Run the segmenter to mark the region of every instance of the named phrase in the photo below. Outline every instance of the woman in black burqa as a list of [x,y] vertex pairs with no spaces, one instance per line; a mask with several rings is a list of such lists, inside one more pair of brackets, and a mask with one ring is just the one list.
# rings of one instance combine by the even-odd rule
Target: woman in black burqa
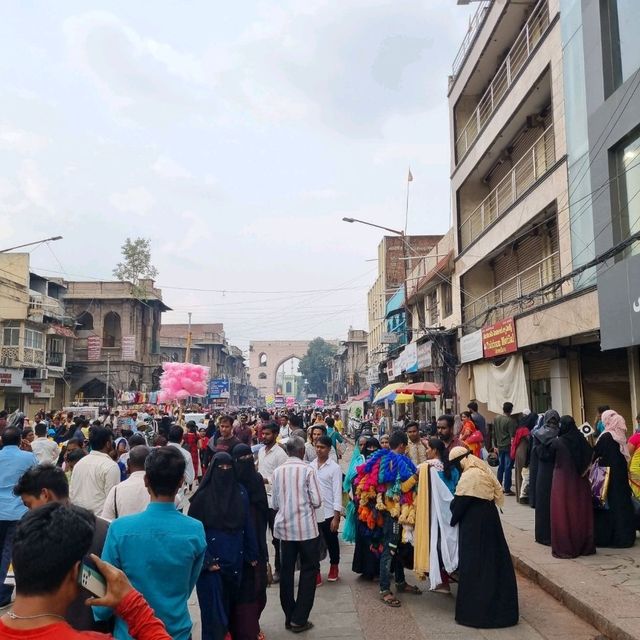
[[544,415],[543,424],[533,430],[531,438],[532,444],[530,467],[529,503],[535,510],[535,541],[546,546],[551,545],[551,493],[556,451],[552,445],[554,440],[558,437],[560,416],[556,410],[548,410]]
[[201,615],[202,640],[223,640],[229,631],[231,607],[238,597],[246,565],[256,568],[259,556],[254,528],[251,517],[248,493],[244,486],[236,480],[231,455],[222,452],[214,455],[211,465],[191,500],[189,515],[203,522],[207,546],[202,571],[196,584],[196,588]]
[[234,640],[256,640],[260,635],[260,616],[266,605],[268,552],[266,535],[269,513],[268,501],[263,478],[256,470],[253,453],[248,445],[240,444],[233,447],[232,454],[235,474],[238,481],[247,491],[249,502],[249,511],[256,535],[258,558],[256,566],[245,565],[238,594],[231,608],[230,631]]
[[572,416],[566,415],[560,419],[559,434],[552,442],[555,460],[550,506],[551,546],[553,556],[560,558],[573,558],[583,555],[595,554],[593,514],[591,488],[587,475],[593,456],[593,450],[579,430]]
[[478,628],[502,628],[517,625],[519,617],[518,594],[515,573],[507,543],[503,531],[497,507],[504,503],[504,495],[500,484],[485,462],[473,455],[464,447],[454,447],[449,454],[449,462],[462,472],[451,505],[451,526],[459,525],[459,551],[458,574],[459,586],[456,600],[455,619],[461,625]]

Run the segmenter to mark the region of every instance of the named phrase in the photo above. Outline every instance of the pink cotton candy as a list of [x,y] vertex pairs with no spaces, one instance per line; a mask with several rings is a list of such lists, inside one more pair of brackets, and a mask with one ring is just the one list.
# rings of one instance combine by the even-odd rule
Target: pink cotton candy
[[209,368],[202,366],[189,363],[165,362],[163,365],[163,373],[160,380],[160,384],[161,390],[159,396],[160,402],[165,402],[176,399],[184,399],[190,396],[204,396],[207,392],[207,384],[209,376]]

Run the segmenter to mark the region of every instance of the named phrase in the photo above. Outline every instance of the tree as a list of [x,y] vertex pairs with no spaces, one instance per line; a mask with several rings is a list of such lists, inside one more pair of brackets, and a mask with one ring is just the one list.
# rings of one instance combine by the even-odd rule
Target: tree
[[311,341],[306,354],[300,361],[298,368],[299,372],[307,379],[307,388],[309,393],[316,394],[320,397],[324,397],[327,392],[327,384],[332,366],[335,349],[332,345],[319,337]]
[[135,291],[141,289],[139,284],[141,279],[154,279],[158,274],[158,270],[151,264],[151,243],[150,239],[140,237],[133,240],[127,238],[121,249],[123,262],[119,262],[113,271],[113,275],[119,280],[133,283]]

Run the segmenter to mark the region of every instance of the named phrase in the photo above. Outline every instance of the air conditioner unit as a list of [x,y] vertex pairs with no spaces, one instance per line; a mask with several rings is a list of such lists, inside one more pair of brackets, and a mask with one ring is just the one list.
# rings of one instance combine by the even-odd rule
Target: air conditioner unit
[[47,368],[37,369],[37,378],[40,379],[44,380],[48,379],[49,375],[48,369]]

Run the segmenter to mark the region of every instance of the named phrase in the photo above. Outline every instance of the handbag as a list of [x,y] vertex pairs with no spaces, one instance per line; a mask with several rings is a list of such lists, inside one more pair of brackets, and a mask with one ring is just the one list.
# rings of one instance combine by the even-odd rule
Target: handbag
[[598,509],[608,509],[607,501],[610,473],[610,467],[606,466],[601,466],[597,459],[592,465],[589,471],[589,480],[591,487],[593,506]]

